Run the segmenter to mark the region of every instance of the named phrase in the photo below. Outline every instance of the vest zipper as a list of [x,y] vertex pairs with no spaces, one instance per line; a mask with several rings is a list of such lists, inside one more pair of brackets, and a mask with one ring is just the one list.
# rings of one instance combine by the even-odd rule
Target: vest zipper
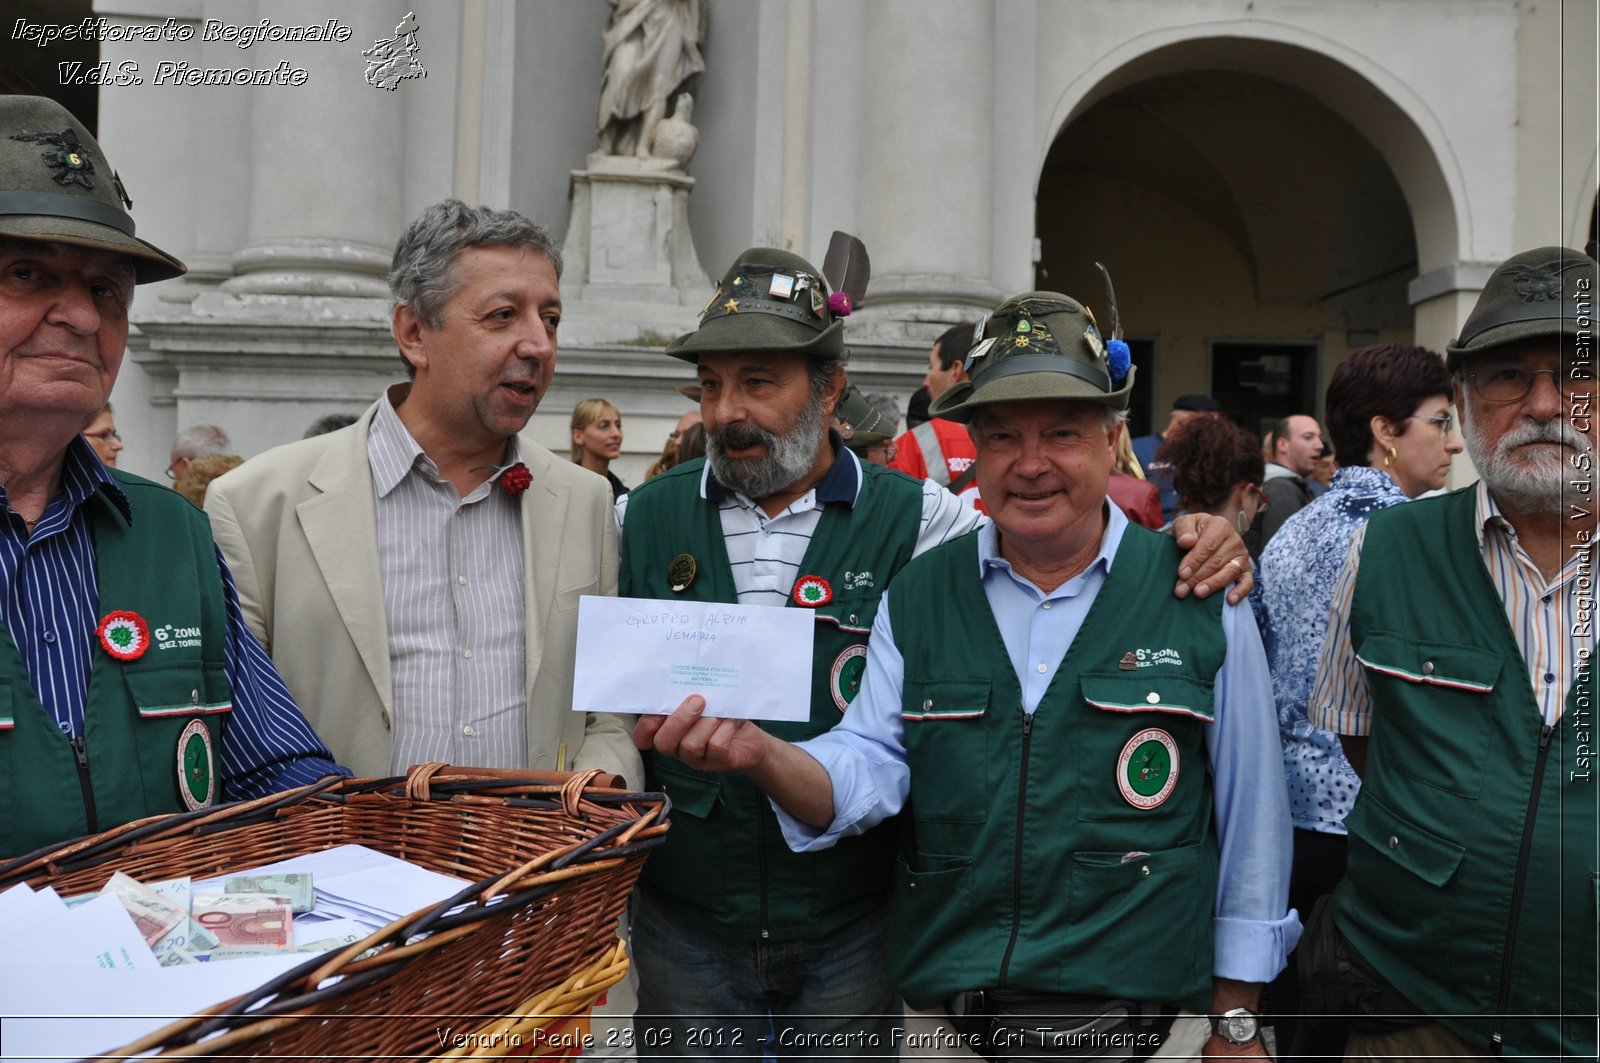
[[1022,899],[1023,845],[1025,825],[1025,803],[1034,714],[1024,712],[1021,760],[1019,772],[1017,822],[1013,867],[1013,923],[1009,940],[1003,957],[998,980],[999,987],[1006,987],[1009,965],[1019,936]]
[[71,739],[71,746],[75,756],[78,776],[82,792],[87,822],[87,833],[91,834],[98,833],[97,817],[90,776],[84,736],[79,735]]
[[1506,940],[1502,963],[1501,981],[1491,1038],[1493,1051],[1497,1056],[1502,1050],[1507,1007],[1509,1000],[1511,971],[1523,892],[1526,884],[1527,863],[1547,759],[1547,755],[1554,729],[1550,724],[1543,724],[1533,776],[1532,790],[1527,808],[1514,878]]

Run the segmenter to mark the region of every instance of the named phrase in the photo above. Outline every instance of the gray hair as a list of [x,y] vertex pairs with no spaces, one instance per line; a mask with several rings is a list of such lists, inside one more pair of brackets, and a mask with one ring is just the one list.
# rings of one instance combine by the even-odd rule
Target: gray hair
[[388,280],[395,301],[412,309],[423,322],[433,329],[441,328],[443,309],[458,288],[452,269],[456,257],[465,250],[485,246],[521,248],[537,252],[549,260],[559,280],[562,268],[560,248],[548,232],[518,211],[469,206],[454,198],[430,206],[410,225],[397,243]]
[[182,431],[174,438],[171,450],[172,457],[176,459],[192,459],[228,454],[231,448],[231,441],[224,431],[218,426],[206,424],[192,426]]
[[809,361],[808,370],[811,395],[816,398],[820,398],[836,375],[844,371],[848,360],[847,354],[835,357],[821,357]]
[[353,424],[359,419],[359,415],[351,413],[330,413],[322,416],[311,422],[302,438],[312,438],[335,431]]

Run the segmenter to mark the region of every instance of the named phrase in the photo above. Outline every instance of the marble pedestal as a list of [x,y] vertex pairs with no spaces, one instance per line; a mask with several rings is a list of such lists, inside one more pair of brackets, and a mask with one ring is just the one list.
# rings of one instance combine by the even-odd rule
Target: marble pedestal
[[563,298],[566,309],[562,330],[562,343],[585,347],[626,346],[659,346],[696,326],[699,310],[712,292],[711,282],[699,264],[688,222],[688,197],[695,181],[669,160],[592,153],[571,179],[571,213],[564,249]]

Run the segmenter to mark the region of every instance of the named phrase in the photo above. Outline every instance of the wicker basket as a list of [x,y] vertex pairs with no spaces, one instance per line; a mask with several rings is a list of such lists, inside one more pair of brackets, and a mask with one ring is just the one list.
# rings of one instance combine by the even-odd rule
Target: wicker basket
[[[615,937],[620,914],[649,849],[664,841],[668,805],[665,797],[594,785],[599,771],[577,775],[453,768],[432,764],[415,767],[404,779],[329,780],[271,797],[139,821],[0,865],[0,890],[21,880],[68,895],[98,889],[117,870],[142,880],[220,875],[345,844],[361,844],[435,871],[475,880],[455,898],[413,914],[338,952],[319,955],[242,997],[178,1021],[106,1056],[117,1059],[158,1049],[161,1056],[349,1059],[527,1055],[526,1046],[551,1020],[575,1024],[627,968]],[[441,1043],[441,1030],[477,1033],[466,1048]],[[531,1053],[562,1058],[563,1038],[544,1038],[551,1051]],[[499,1029],[519,1036],[489,1036]]]

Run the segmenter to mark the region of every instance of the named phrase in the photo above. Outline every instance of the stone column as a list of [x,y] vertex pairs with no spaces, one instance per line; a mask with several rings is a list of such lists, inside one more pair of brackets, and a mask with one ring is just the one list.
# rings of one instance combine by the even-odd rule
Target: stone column
[[[992,280],[991,198],[993,151],[1016,150],[1019,165],[1031,165],[1030,129],[1008,129],[995,115],[993,77],[995,14],[993,0],[876,0],[867,7],[865,119],[862,151],[861,234],[872,256],[874,269],[868,300],[875,318],[885,311],[897,318],[923,319],[929,305],[965,304],[988,309],[1000,298]],[[1017,48],[1033,49],[1032,41],[1018,41]]]
[[253,89],[252,122],[254,162],[247,242],[233,256],[234,277],[222,285],[229,293],[388,298],[384,279],[401,218],[404,93],[387,91],[365,83],[362,50],[373,45],[372,34],[391,32],[407,9],[393,2],[356,8],[332,7],[314,0],[276,0],[271,4],[256,3],[256,17],[287,25],[316,24],[336,16],[354,32],[348,42],[259,42],[237,54],[255,68],[270,68],[283,61],[308,73],[303,85]]

